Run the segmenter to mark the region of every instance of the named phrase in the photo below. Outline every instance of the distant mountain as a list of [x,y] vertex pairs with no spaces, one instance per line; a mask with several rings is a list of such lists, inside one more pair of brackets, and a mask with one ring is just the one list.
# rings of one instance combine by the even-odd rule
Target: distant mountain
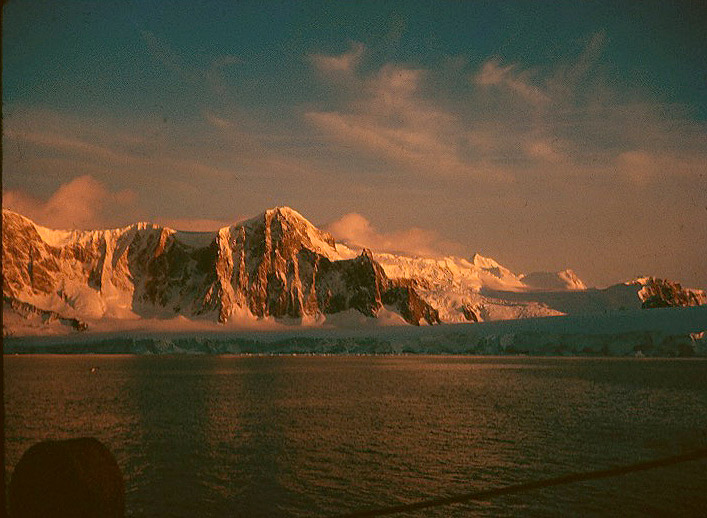
[[572,270],[568,269],[558,272],[535,272],[521,276],[521,280],[529,287],[534,289],[554,291],[563,290],[583,290],[587,287]]
[[361,322],[428,324],[506,319],[602,311],[625,308],[698,305],[707,302],[704,292],[659,279],[643,278],[603,290],[588,290],[572,271],[517,275],[493,260],[476,254],[469,260],[457,257],[427,258],[373,252],[350,244],[336,243],[331,235],[317,228],[293,209],[278,206],[246,221],[212,232],[182,232],[148,223],[138,223],[119,229],[88,231],[62,231],[45,228],[12,211],[3,210],[3,330],[4,334],[42,333],[89,329],[111,322],[132,322],[177,319],[234,326],[275,321],[291,325],[331,324],[350,321]]

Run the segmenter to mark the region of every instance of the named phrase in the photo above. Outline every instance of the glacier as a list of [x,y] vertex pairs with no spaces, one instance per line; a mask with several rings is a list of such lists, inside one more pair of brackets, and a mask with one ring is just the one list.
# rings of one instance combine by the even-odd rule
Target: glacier
[[316,328],[242,329],[235,330],[209,329],[175,331],[168,326],[159,331],[153,328],[83,333],[70,335],[6,337],[4,343],[5,354],[34,353],[156,354],[443,354],[580,356],[707,357],[707,305],[684,308],[662,308],[649,311],[639,310],[579,315],[534,318],[466,324],[418,327],[412,326],[369,326]]

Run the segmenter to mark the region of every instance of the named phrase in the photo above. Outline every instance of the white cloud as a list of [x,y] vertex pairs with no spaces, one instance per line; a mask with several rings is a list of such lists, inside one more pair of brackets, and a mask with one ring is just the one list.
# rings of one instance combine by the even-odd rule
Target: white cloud
[[210,124],[216,128],[225,129],[230,127],[233,125],[229,121],[223,118],[216,115],[210,111],[206,111],[204,115],[205,120]]
[[531,83],[531,78],[532,74],[528,71],[518,71],[518,64],[502,66],[496,57],[485,62],[478,73],[473,78],[476,84],[483,87],[487,87],[491,86],[505,88],[514,93],[533,105],[540,106],[550,102],[550,97],[537,86]]
[[525,143],[524,147],[528,156],[543,162],[556,164],[565,161],[566,158],[558,148],[557,143],[547,139],[539,138],[541,139],[531,139]]
[[615,162],[615,167],[621,176],[628,179],[639,187],[644,187],[654,182],[667,178],[694,178],[707,176],[707,162],[704,157],[689,155],[679,155],[657,151],[647,151],[639,149],[634,149],[622,153],[617,156]]
[[424,75],[422,70],[389,64],[384,66],[373,76],[364,81],[363,96],[341,111],[320,112],[310,111],[305,114],[306,119],[320,129],[326,137],[346,145],[353,144],[360,149],[405,168],[433,176],[466,173],[470,172],[460,155],[459,143],[464,141],[464,136],[455,116],[426,99],[420,93],[420,84]]
[[326,73],[339,73],[352,74],[360,62],[365,51],[365,46],[359,42],[352,42],[348,51],[339,55],[334,55],[314,54],[309,57],[319,71]]
[[399,252],[422,256],[433,257],[454,251],[459,251],[460,246],[454,243],[441,240],[435,232],[416,227],[389,233],[379,232],[363,215],[356,213],[350,213],[325,226],[326,230],[330,232],[335,238],[343,242],[368,248],[375,251],[384,252]]
[[125,189],[112,193],[105,185],[90,176],[86,175],[77,177],[67,183],[62,185],[46,200],[39,199],[21,190],[8,190],[3,192],[3,206],[20,213],[41,224],[50,228],[67,229],[96,229],[114,225],[121,217],[117,216],[135,211],[136,194],[131,190]]

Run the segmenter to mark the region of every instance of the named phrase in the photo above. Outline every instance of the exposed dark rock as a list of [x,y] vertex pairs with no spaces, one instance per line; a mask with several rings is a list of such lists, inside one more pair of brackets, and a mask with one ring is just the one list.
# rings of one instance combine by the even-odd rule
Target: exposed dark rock
[[84,331],[88,329],[88,325],[84,322],[76,318],[67,317],[53,311],[44,310],[26,302],[22,302],[7,295],[3,295],[3,305],[8,307],[13,311],[26,318],[34,315],[40,318],[44,323],[56,321],[77,331]]
[[[485,287],[476,292],[460,277],[438,265],[394,266],[389,271],[407,272],[415,279],[389,278],[368,249],[358,257],[344,260],[331,235],[318,229],[293,210],[285,207],[269,210],[256,217],[209,234],[191,235],[144,222],[113,230],[64,232],[48,230],[11,211],[3,210],[3,294],[10,302],[4,305],[29,318],[37,315],[82,330],[84,320],[129,316],[167,318],[179,315],[212,319],[223,323],[243,312],[262,318],[272,317],[298,319],[355,310],[373,319],[385,305],[412,324],[441,322],[438,310],[429,304],[436,303],[446,319],[461,320],[459,309],[468,323],[488,318],[487,307],[512,302],[504,308],[518,317],[546,314],[600,311],[608,307],[661,307],[706,304],[707,296],[703,291],[683,289],[678,283],[649,278],[600,290],[581,290],[582,283],[569,269],[555,274],[530,274],[525,281],[545,279],[542,290],[495,291]],[[491,260],[477,257],[467,273],[489,273],[497,277],[514,276]],[[463,288],[467,303],[457,310],[444,291],[449,288],[456,297]],[[573,290],[550,291],[546,276]]]
[[642,289],[643,297],[642,307],[646,309],[665,307],[676,307],[697,306],[705,303],[704,297],[697,293],[691,290],[686,290],[678,283],[662,279],[650,277],[645,282]]
[[471,305],[467,304],[462,304],[462,312],[464,316],[467,321],[478,322],[481,320],[475,309]]
[[418,326],[421,320],[425,320],[429,324],[441,324],[438,311],[425,302],[413,288],[408,285],[401,284],[399,285],[392,285],[383,295],[383,303],[387,305],[391,305],[400,311],[401,316],[408,322]]
[[369,317],[375,317],[384,303],[392,306],[410,323],[418,324],[422,318],[429,323],[439,323],[438,313],[421,299],[411,281],[389,280],[368,249],[355,259],[337,261],[336,244],[331,235],[316,228],[290,208],[276,208],[248,221],[221,229],[208,246],[193,246],[181,241],[178,233],[152,224],[140,223],[121,229],[83,233],[80,240],[74,240],[61,247],[54,247],[43,241],[32,222],[19,215],[4,210],[3,294],[20,301],[23,293],[55,295],[74,309],[74,301],[63,289],[66,281],[83,283],[100,294],[121,291],[132,297],[131,311],[142,316],[180,314],[194,316],[215,313],[220,322],[226,322],[237,308],[246,308],[256,317],[299,318],[354,309]]

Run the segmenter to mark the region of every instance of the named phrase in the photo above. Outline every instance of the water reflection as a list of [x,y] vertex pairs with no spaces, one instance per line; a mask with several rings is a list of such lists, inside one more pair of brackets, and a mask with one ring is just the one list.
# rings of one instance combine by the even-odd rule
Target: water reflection
[[140,453],[132,461],[131,471],[138,479],[131,480],[128,498],[134,513],[138,515],[150,508],[169,510],[176,516],[272,516],[273,512],[293,507],[295,498],[283,480],[291,479],[288,444],[282,429],[288,424],[279,412],[278,403],[284,389],[280,379],[284,374],[276,358],[210,357],[193,358],[142,358],[131,366],[131,393],[127,398],[136,401],[135,410],[139,417],[134,432]]
[[4,358],[5,434],[5,472],[8,483],[15,465],[24,452],[32,445],[43,440],[64,439],[86,436],[95,437],[108,446],[123,470],[129,463],[133,450],[130,444],[136,417],[132,410],[132,401],[125,397],[130,385],[127,366],[135,357],[76,356],[48,355],[44,356],[8,356]]
[[182,513],[196,512],[208,493],[198,479],[198,471],[204,465],[208,455],[208,447],[205,443],[205,432],[208,421],[207,400],[210,396],[210,362],[195,358],[139,357],[129,365],[128,373],[131,379],[126,398],[134,404],[133,411],[137,418],[133,430],[132,441],[135,451],[128,469],[127,501],[134,514],[141,515],[149,509],[162,509],[173,515],[187,515]]
[[220,368],[214,377],[213,397],[209,401],[210,419],[205,432],[216,458],[212,459],[218,469],[212,474],[213,488],[229,505],[227,511],[230,516],[268,516],[284,514],[283,510],[291,507],[296,499],[288,485],[282,482],[290,476],[289,448],[282,429],[288,424],[278,412],[278,400],[282,397],[283,385],[281,379],[284,374],[278,358],[260,357],[222,357],[219,361]]
[[[42,439],[93,435],[111,447],[126,475],[128,514],[141,516],[321,516],[494,487],[658,457],[707,444],[707,362],[582,360],[445,357],[65,357],[5,357],[6,448],[8,472],[28,446]],[[703,462],[663,471],[535,493],[529,498],[518,496],[425,512],[425,516],[582,515],[616,509],[618,514],[640,514],[641,510],[697,516],[706,504],[707,471]]]

